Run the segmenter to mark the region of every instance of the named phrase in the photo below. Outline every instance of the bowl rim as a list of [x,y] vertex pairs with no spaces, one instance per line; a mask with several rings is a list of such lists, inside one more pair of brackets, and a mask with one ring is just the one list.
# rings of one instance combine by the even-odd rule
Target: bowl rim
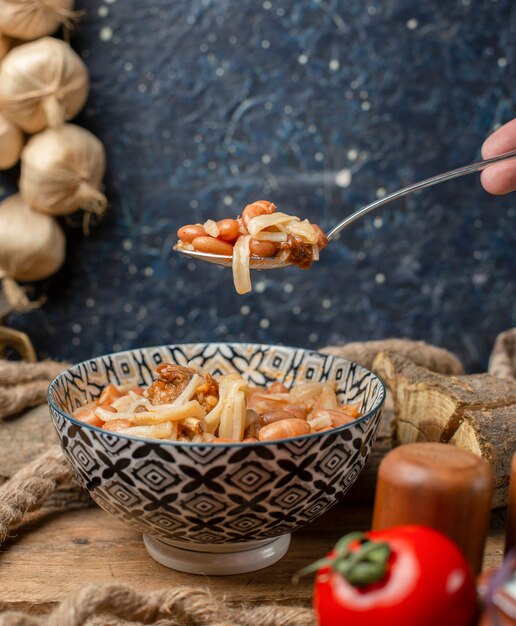
[[[131,441],[161,444],[166,446],[195,448],[199,447],[228,448],[248,448],[272,446],[291,441],[298,441],[341,432],[347,430],[368,419],[374,412],[382,410],[386,397],[386,389],[385,384],[379,376],[367,368],[355,362],[340,356],[331,354],[326,354],[314,349],[297,346],[290,346],[252,342],[200,342],[174,343],[129,349],[110,353],[83,360],[65,369],[52,380],[47,391],[47,402],[50,407],[65,419],[82,428],[103,434],[113,436]],[[375,377],[381,386],[381,395],[378,403],[363,415],[349,423],[326,431],[268,441],[261,441],[249,443],[237,442],[232,443],[188,442],[139,437],[105,430],[99,427],[80,421],[58,407],[54,402],[52,396],[53,391],[59,380],[71,370],[91,362],[108,357],[140,351],[183,346],[198,346],[221,345],[259,347],[277,347],[289,350],[302,350],[306,352],[332,357],[359,367]]]

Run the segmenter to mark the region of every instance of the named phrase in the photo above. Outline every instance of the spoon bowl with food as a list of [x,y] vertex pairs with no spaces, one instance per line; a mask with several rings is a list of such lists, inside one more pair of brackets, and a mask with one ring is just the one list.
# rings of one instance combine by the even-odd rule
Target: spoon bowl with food
[[174,250],[198,260],[233,268],[235,288],[240,295],[251,291],[250,270],[280,269],[294,264],[303,269],[309,269],[319,258],[319,253],[328,243],[337,238],[344,229],[358,219],[376,209],[412,192],[468,174],[481,171],[497,162],[516,158],[516,149],[506,153],[452,170],[399,189],[359,209],[344,219],[326,233],[316,224],[279,211],[272,202],[265,200],[256,201],[246,206],[239,217],[217,221],[208,220],[203,224],[193,224],[184,226],[178,230],[178,243],[174,246]]

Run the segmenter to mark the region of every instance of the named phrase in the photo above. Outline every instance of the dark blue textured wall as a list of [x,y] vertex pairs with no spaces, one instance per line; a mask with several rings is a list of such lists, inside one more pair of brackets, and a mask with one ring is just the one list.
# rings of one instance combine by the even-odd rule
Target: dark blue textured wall
[[[81,0],[77,6],[87,11],[71,41],[92,72],[89,103],[77,121],[97,134],[106,146],[108,161],[106,188],[112,205],[105,220],[87,240],[78,230],[69,230],[67,267],[44,284],[50,300],[40,311],[9,317],[13,326],[30,331],[40,355],[76,360],[127,347],[197,340],[256,340],[306,346],[396,336],[424,339],[454,350],[471,370],[484,369],[495,334],[516,323],[515,197],[493,198],[483,192],[475,175],[404,199],[361,221],[328,248],[312,271],[288,270],[254,275],[254,294],[240,297],[233,292],[230,271],[189,262],[171,251],[178,225],[235,214],[250,200],[267,197],[287,212],[295,212],[328,227],[364,203],[405,184],[479,158],[481,141],[498,125],[514,117],[516,5],[513,0],[450,0],[416,3],[411,0],[264,0]],[[12,191],[17,172],[9,172],[0,181],[6,194]]]

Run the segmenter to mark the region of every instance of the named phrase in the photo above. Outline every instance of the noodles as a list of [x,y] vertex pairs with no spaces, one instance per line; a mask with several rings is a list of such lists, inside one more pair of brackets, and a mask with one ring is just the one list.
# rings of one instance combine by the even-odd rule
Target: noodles
[[201,383],[201,379],[198,374],[194,374],[185,389],[179,395],[171,404],[171,406],[180,406],[184,402],[191,399],[194,394],[196,389]]
[[[238,433],[245,424],[246,418],[246,409],[245,402],[242,407],[240,401],[235,404],[235,398],[240,399],[240,394],[243,394],[245,401],[247,398],[248,384],[242,377],[235,373],[226,375],[221,378],[219,385],[219,401],[215,408],[205,417],[208,432],[214,434],[219,428],[219,435],[223,437],[229,436],[230,431]],[[234,419],[237,423],[234,428],[232,423]],[[225,435],[220,434],[221,426]],[[242,440],[241,436],[236,440]]]
[[320,227],[305,220],[301,221],[299,217],[276,211],[276,206],[268,201],[260,200],[246,206],[241,216],[234,219],[227,218],[216,222],[210,219],[201,224],[185,225],[178,230],[178,240],[177,248],[181,250],[191,250],[225,258],[231,257],[234,283],[237,293],[244,294],[251,291],[250,262],[251,258],[268,258],[275,257],[280,261],[298,266],[302,269],[309,269],[313,262],[319,259],[319,251],[327,245],[327,239]]
[[204,417],[206,413],[199,403],[195,400],[187,402],[181,406],[162,405],[162,406],[153,411],[144,411],[131,413],[129,412],[113,412],[101,407],[95,408],[95,415],[105,422],[118,419],[128,419],[139,425],[150,425],[170,421],[179,421],[191,417],[195,418]]
[[249,260],[250,260],[250,252],[249,247],[250,235],[244,235],[239,237],[234,247],[233,251],[232,266],[234,285],[238,294],[244,294],[250,292],[252,288],[251,284]]
[[219,429],[219,436],[237,441],[241,441],[244,437],[244,433],[246,420],[246,403],[248,388],[248,383],[242,377],[237,374],[228,374],[224,379],[224,392],[220,394],[219,405],[221,405]]
[[171,422],[164,423],[153,426],[136,426],[118,430],[118,432],[137,437],[156,439],[171,439],[174,432],[174,428]]
[[273,383],[267,388],[250,388],[247,380],[237,373],[231,373],[220,377],[217,381],[207,372],[197,366],[189,367],[164,363],[157,367],[158,379],[146,389],[125,385],[118,387],[108,384],[96,401],[85,404],[74,412],[74,418],[93,426],[134,437],[199,443],[256,442],[304,435],[342,426],[351,422],[360,415],[358,405],[340,405],[333,387],[329,382],[311,382],[295,385],[289,390],[281,382]]

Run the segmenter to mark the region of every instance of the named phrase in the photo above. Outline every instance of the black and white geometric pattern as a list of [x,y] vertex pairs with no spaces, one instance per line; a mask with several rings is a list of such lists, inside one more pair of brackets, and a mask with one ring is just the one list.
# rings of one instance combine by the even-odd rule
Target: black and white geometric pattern
[[[164,541],[185,541],[214,544],[250,541],[276,537],[295,530],[327,511],[351,487],[365,463],[374,442],[385,395],[383,383],[371,372],[342,358],[298,348],[249,344],[182,344],[127,351],[84,362],[69,369],[54,380],[49,389],[50,412],[64,451],[79,481],[101,507],[134,528]],[[333,430],[286,440],[249,444],[214,445],[138,439],[106,431],[77,421],[69,415],[73,410],[97,397],[107,383],[121,384],[130,382],[143,386],[152,383],[156,366],[165,361],[186,365],[190,360],[217,376],[236,371],[256,385],[264,385],[279,380],[288,386],[307,381],[334,381],[340,402],[360,403],[363,417],[349,425]]]

